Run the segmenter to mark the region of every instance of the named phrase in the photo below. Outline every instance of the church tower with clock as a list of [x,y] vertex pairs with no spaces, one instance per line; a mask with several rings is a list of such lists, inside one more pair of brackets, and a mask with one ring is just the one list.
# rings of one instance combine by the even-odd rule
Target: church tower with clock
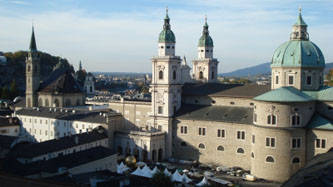
[[[168,10],[166,10],[166,15],[164,21],[163,29],[159,35],[158,44],[158,56],[152,58],[152,82],[151,86],[152,100],[152,118],[151,128],[154,128],[164,132],[166,132],[166,154],[171,154],[172,136],[172,118],[181,105],[181,58],[175,55],[175,47],[176,41],[175,36],[171,29],[170,24],[170,19],[168,15]],[[165,158],[171,155],[164,155]]]

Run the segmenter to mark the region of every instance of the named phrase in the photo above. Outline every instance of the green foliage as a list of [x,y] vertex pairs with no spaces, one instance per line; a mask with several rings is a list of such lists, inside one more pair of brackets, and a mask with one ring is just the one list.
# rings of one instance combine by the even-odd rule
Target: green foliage
[[152,182],[153,186],[160,187],[170,187],[174,186],[171,180],[171,177],[166,175],[162,172],[159,172],[155,173],[152,179]]
[[[4,88],[5,87],[10,88],[14,79],[15,90],[12,86],[14,95],[24,95],[25,85],[25,67],[26,63],[25,62],[28,55],[28,51],[18,51],[13,53],[11,52],[4,53],[4,55],[7,59],[8,63],[4,66],[0,66],[0,87]],[[42,52],[38,52],[40,59],[40,69],[41,67],[40,75],[41,80],[46,79],[51,73],[56,65],[59,61],[60,57],[51,55],[47,53]],[[74,68],[70,65],[66,59],[62,59],[64,66],[74,70]],[[7,91],[3,94],[7,95]],[[0,94],[2,95],[3,90]]]

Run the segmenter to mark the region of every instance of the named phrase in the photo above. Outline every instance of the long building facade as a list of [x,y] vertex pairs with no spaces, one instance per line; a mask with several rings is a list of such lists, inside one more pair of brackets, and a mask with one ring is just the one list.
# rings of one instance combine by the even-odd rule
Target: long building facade
[[[152,98],[151,103],[147,102],[118,101],[109,103],[110,108],[119,112],[123,115],[124,129],[129,128],[139,131],[151,130],[165,133],[164,142],[159,141],[153,142],[164,149],[159,156],[158,151],[151,149],[149,158],[154,161],[159,159],[172,158],[191,160],[197,160],[202,163],[227,166],[238,166],[248,170],[257,177],[275,181],[283,182],[304,165],[317,154],[324,153],[333,147],[333,88],[323,86],[323,72],[325,65],[324,57],[319,47],[309,40],[307,25],[304,21],[300,12],[296,22],[293,26],[290,40],[282,44],[274,53],[271,64],[272,72],[272,80],[271,85],[252,85],[222,84],[217,82],[217,71],[219,62],[213,55],[214,44],[209,32],[206,19],[198,45],[198,59],[193,61],[193,75],[186,75],[188,67],[176,53],[176,38],[171,29],[168,12],[164,20],[164,25],[158,40],[158,56],[152,58],[152,82],[151,86]],[[118,149],[125,155],[124,146],[118,144]],[[192,77],[184,82],[180,77]],[[126,153],[133,154],[134,148]],[[128,140],[121,140],[124,142],[132,140],[129,136]]]

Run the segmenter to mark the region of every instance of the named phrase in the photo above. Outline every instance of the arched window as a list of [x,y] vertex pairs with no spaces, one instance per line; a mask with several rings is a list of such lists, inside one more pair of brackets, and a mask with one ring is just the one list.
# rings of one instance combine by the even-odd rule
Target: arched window
[[292,118],[292,123],[291,121],[292,126],[295,126],[300,125],[300,116],[296,115],[293,115]]
[[237,154],[238,153],[244,154],[244,149],[242,148],[238,148],[237,150]]
[[251,156],[253,159],[254,157],[254,153],[252,151]]
[[267,118],[267,124],[270,124],[275,125],[276,123],[276,116],[274,115],[268,115]]
[[205,149],[205,145],[202,143],[200,143],[198,147],[201,149]]
[[292,162],[293,164],[300,163],[300,159],[298,157],[294,157],[296,158],[293,158]]
[[214,79],[215,77],[214,71],[212,71],[211,75],[211,79]]
[[81,103],[80,99],[77,99],[76,104],[77,106],[81,105]]
[[38,106],[41,106],[39,107],[43,106],[43,103],[41,98],[39,98],[38,102]]
[[173,73],[173,80],[176,80],[176,70],[174,70]]
[[29,97],[28,99],[28,107],[32,107],[31,103],[31,99]]
[[59,100],[57,99],[54,100],[54,105],[55,107],[59,107]]
[[31,70],[31,66],[29,64],[28,66],[28,72],[32,71]]
[[217,150],[220,151],[224,151],[224,147],[220,145],[220,146],[217,147]]
[[274,158],[271,156],[267,156],[266,158],[266,162],[270,162],[273,163],[274,162]]
[[186,146],[187,146],[186,142],[181,142],[181,146],[185,147]]
[[45,102],[45,107],[49,107],[49,101],[46,97]]
[[199,79],[203,79],[203,72],[201,70],[199,74]]
[[159,78],[160,80],[163,79],[163,71],[159,71]]

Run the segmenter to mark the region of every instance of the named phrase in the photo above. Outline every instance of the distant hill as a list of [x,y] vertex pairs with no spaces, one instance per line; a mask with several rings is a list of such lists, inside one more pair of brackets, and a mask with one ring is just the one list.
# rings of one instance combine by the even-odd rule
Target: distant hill
[[[268,62],[266,63],[260,64],[258,65],[245,68],[226,73],[223,73],[222,76],[229,77],[243,77],[260,75],[269,74],[271,73],[270,62]],[[327,73],[329,69],[332,69],[333,67],[333,62],[329,63],[326,63],[325,73]]]
[[[21,96],[24,92],[25,88],[25,60],[29,52],[25,51],[18,51],[16,52],[6,52],[2,54],[7,58],[7,62],[5,65],[4,63],[0,64],[0,88],[2,88],[9,87],[13,80],[15,80],[17,88],[19,91]],[[48,77],[53,70],[53,69],[59,62],[60,57],[56,56],[53,56],[47,53],[43,52],[38,52],[40,57],[40,61],[41,69],[40,73],[41,79],[42,80]],[[70,65],[66,59],[62,59],[64,66],[73,69],[72,65]]]

